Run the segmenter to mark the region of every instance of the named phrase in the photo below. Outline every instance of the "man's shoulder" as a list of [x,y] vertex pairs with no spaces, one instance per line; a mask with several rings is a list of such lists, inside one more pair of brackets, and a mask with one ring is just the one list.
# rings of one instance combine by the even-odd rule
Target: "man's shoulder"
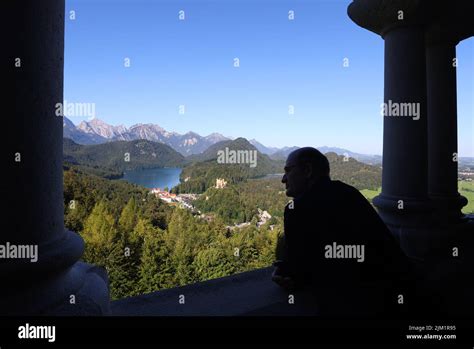
[[332,188],[339,191],[353,193],[358,191],[356,188],[348,184],[338,180],[332,180],[331,183]]
[[337,180],[330,180],[322,186],[310,191],[305,198],[306,203],[313,203],[324,202],[325,205],[329,205],[331,202],[338,203],[342,200],[346,202],[350,201],[350,198],[358,198],[363,197],[358,190],[354,187],[341,181]]
[[347,199],[351,198],[356,201],[362,201],[360,200],[366,201],[365,197],[362,194],[358,189],[346,183],[342,182],[338,180],[334,180],[336,181],[332,181],[332,188],[333,186],[332,194],[339,197],[339,196],[343,196]]
[[310,190],[302,196],[289,201],[285,207],[285,213],[306,211],[308,209],[314,209],[329,210],[334,207],[340,207],[342,201],[349,205],[352,202],[357,202],[365,199],[361,193],[354,187],[338,180],[330,180],[322,186]]

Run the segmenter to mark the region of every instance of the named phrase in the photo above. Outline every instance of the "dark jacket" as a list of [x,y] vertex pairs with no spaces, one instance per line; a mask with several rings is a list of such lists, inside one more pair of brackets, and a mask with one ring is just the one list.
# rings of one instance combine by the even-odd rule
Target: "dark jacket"
[[286,206],[284,216],[284,233],[285,244],[279,257],[283,262],[283,271],[294,279],[297,289],[309,289],[326,304],[331,304],[331,297],[336,303],[342,299],[348,302],[356,302],[362,309],[366,306],[360,303],[365,297],[376,303],[383,312],[392,312],[394,308],[401,309],[399,295],[403,295],[403,302],[407,303],[413,280],[413,269],[409,260],[401,250],[398,243],[370,204],[358,190],[344,183],[326,178],[318,181],[309,191]]

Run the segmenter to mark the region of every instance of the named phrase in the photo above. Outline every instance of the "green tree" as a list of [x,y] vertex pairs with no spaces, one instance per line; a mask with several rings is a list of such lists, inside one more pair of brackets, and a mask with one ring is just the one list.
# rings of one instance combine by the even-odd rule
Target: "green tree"
[[113,243],[106,261],[106,266],[109,276],[111,295],[112,300],[140,294],[139,279],[139,270],[140,266],[139,261],[140,260],[139,251],[128,245],[127,245],[123,239],[120,239]]
[[127,234],[133,231],[137,221],[138,217],[138,211],[136,202],[134,197],[132,196],[127,203],[123,209],[120,216],[119,220],[119,224],[123,232]]
[[184,285],[189,283],[192,279],[193,272],[191,268],[192,260],[192,248],[189,243],[192,239],[192,235],[196,233],[192,228],[193,222],[190,220],[194,217],[189,217],[189,213],[183,209],[177,208],[172,214],[165,237],[165,243],[167,248],[170,253],[170,260],[174,273],[173,277],[175,285]]
[[91,246],[98,247],[106,247],[111,245],[117,234],[114,217],[109,212],[106,204],[104,200],[100,200],[94,207],[91,213],[86,220],[84,224],[84,229],[82,235],[86,243]]
[[199,251],[196,256],[193,262],[193,268],[200,281],[203,281],[226,276],[234,273],[235,268],[232,262],[232,256],[221,246],[213,246]]
[[85,205],[81,202],[76,201],[78,200],[70,200],[65,206],[65,212],[64,217],[65,227],[75,232],[80,232],[84,230],[83,225],[85,221],[88,216],[87,211]]
[[143,236],[143,243],[139,275],[140,279],[139,284],[141,292],[145,293],[154,291],[173,286],[172,281],[173,270],[169,258],[169,253],[164,243],[164,231],[159,228],[156,228],[147,222],[142,225],[139,221],[136,228],[140,230],[140,235]]

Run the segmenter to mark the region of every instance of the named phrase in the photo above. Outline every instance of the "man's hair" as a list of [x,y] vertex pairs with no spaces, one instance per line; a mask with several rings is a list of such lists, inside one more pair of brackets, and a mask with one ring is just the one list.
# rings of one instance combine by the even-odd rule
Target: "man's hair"
[[312,167],[313,171],[316,175],[325,176],[329,177],[330,171],[329,162],[326,156],[316,149],[312,147],[305,147],[295,150],[294,153],[295,153],[297,162],[301,165],[309,162]]

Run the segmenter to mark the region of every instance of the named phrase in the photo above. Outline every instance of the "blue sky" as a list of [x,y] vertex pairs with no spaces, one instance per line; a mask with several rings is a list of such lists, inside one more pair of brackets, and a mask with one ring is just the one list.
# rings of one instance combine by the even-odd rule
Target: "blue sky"
[[[64,97],[68,102],[95,103],[97,117],[111,124],[155,123],[170,131],[184,133],[192,130],[204,136],[215,131],[231,137],[255,138],[267,146],[335,146],[366,154],[382,154],[383,118],[380,114],[380,105],[383,101],[383,39],[358,26],[347,17],[348,0],[317,1],[285,0],[187,0],[66,0],[65,85]],[[458,44],[458,120],[460,156],[474,156],[474,69],[474,38]],[[288,21],[288,10],[294,10],[295,20]],[[179,10],[185,10],[185,21],[179,21]],[[76,124],[87,117],[69,117]],[[234,68],[234,58],[240,58],[240,68]],[[294,106],[294,115],[288,115],[289,104]],[[343,67],[343,58],[349,58],[349,67]],[[185,105],[185,114],[179,114],[179,105]],[[123,66],[126,58],[130,58],[130,67]],[[71,9],[75,11],[75,20],[69,18]]]

